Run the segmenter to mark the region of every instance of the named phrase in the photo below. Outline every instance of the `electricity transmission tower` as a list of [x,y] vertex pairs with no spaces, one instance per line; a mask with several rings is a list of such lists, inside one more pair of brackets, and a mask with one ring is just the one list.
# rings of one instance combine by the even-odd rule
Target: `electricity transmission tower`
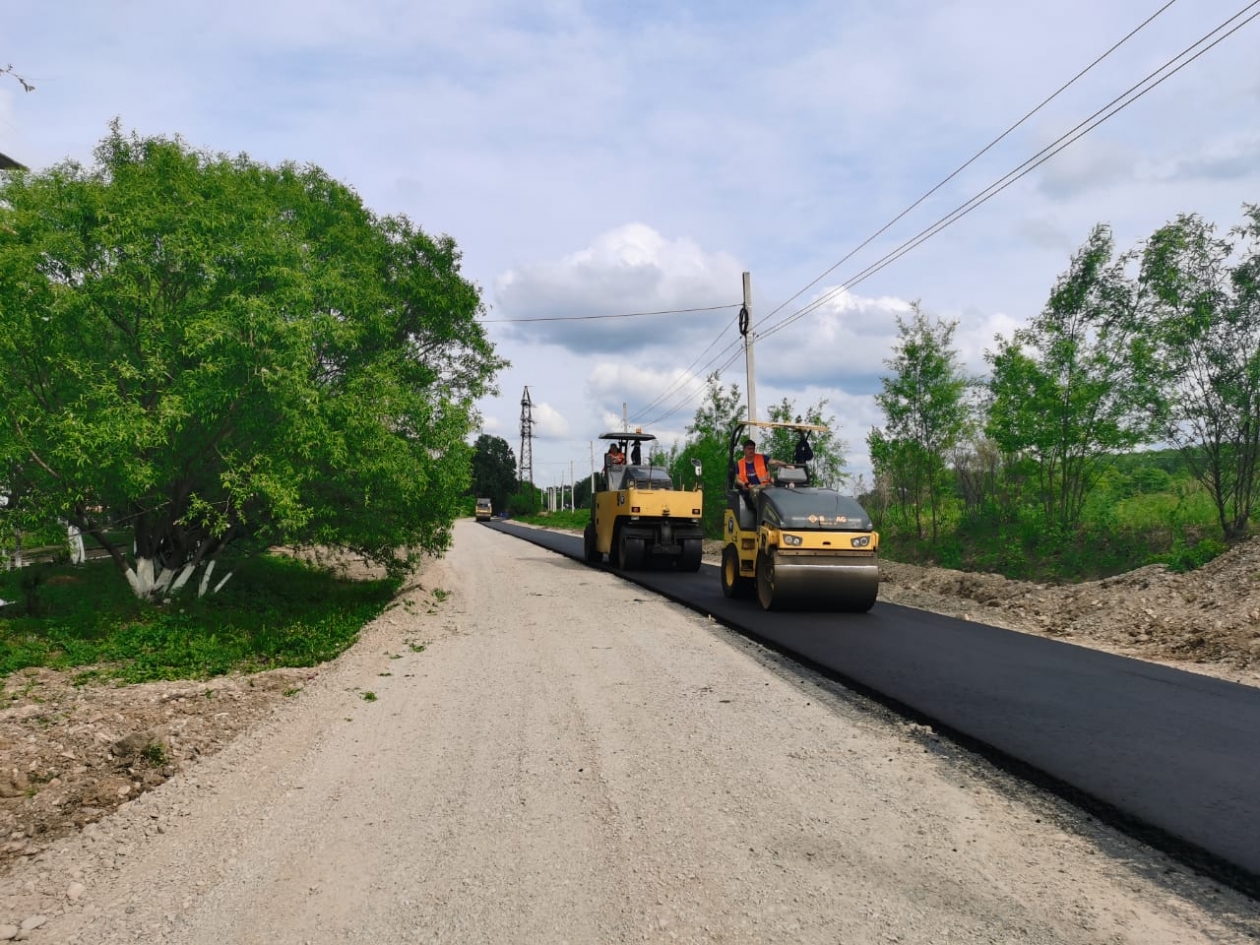
[[525,483],[532,483],[533,476],[532,467],[532,427],[534,423],[532,416],[532,402],[526,385],[521,402],[521,413],[520,426],[521,440],[520,457],[518,471],[518,481],[523,488]]

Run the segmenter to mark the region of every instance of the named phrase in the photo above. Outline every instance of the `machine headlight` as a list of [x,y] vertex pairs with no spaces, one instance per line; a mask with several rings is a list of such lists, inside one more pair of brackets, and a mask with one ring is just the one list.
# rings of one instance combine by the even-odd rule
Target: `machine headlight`
[[799,546],[804,542],[800,536],[791,534],[783,534],[783,540],[784,544],[790,546]]
[[870,536],[859,536],[851,539],[851,546],[858,548],[864,548],[870,545]]

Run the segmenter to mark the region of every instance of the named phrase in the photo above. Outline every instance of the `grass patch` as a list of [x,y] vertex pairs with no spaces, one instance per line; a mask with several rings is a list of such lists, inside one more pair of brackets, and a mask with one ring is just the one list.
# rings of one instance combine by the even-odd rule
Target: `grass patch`
[[514,515],[512,520],[524,523],[559,529],[569,529],[581,531],[591,520],[591,512],[589,508],[584,508],[573,510],[562,510],[554,512],[531,515]]
[[[384,610],[400,585],[394,580],[353,581],[280,555],[264,555],[242,562],[232,580],[220,593],[200,600],[190,597],[159,606],[138,601],[117,571],[104,561],[78,568],[49,565],[42,576],[38,616],[28,616],[21,604],[0,608],[0,677],[31,666],[64,670],[92,667],[76,676],[76,683],[115,680],[130,683],[164,679],[204,679],[233,672],[254,672],[272,668],[311,666],[335,657],[355,641],[361,628]],[[18,584],[24,570],[0,573],[0,599],[22,601]]]
[[143,760],[153,767],[160,767],[166,763],[168,759],[165,747],[160,743],[151,743],[141,750],[140,754]]

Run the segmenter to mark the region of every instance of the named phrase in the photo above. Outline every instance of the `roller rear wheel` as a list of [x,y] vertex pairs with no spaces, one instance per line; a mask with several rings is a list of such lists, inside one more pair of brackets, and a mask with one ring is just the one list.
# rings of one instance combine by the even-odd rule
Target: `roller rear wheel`
[[646,554],[644,539],[628,536],[623,533],[620,537],[619,546],[620,550],[619,559],[619,567],[624,570],[637,570],[643,567]]
[[602,562],[603,554],[597,550],[597,536],[593,521],[586,526],[583,537],[584,541],[584,554],[585,560],[589,563],[598,563]]
[[700,569],[703,553],[703,544],[701,539],[687,539],[682,542],[682,552],[677,562],[677,570],[687,572],[695,572]]

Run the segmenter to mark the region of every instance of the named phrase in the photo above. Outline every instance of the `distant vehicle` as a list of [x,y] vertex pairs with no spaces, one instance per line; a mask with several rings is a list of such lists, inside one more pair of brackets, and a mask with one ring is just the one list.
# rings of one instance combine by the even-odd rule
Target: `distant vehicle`
[[[727,506],[724,515],[725,542],[720,573],[723,594],[730,599],[756,596],[764,610],[804,609],[866,612],[876,603],[879,584],[878,551],[879,537],[868,514],[853,498],[814,484],[808,464],[813,455],[807,439],[810,433],[828,432],[826,427],[804,424],[745,421],[736,424],[730,434]],[[749,508],[736,484],[741,444],[753,428],[783,428],[798,434],[795,464],[776,470],[771,482],[755,489],[754,508]]]
[[493,510],[491,498],[479,498],[476,500],[475,517],[477,521],[488,521],[492,519],[493,515]]
[[620,462],[606,461],[602,487],[593,493],[591,509],[592,517],[584,532],[584,555],[587,562],[600,563],[606,554],[612,566],[625,570],[641,569],[654,564],[671,566],[680,571],[697,571],[701,565],[703,532],[701,527],[702,495],[699,483],[701,468],[697,460],[693,462],[697,483],[692,490],[676,489],[666,468],[641,463],[641,446],[657,438],[640,430],[633,433],[606,433],[600,437],[616,444]]

